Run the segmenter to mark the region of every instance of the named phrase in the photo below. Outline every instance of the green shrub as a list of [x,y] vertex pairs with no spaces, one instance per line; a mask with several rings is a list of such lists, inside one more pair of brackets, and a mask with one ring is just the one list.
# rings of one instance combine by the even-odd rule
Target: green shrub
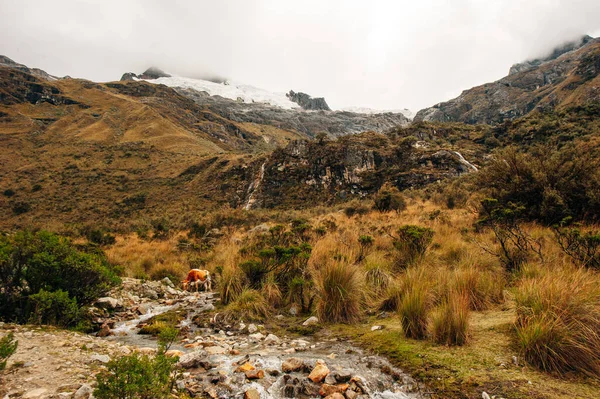
[[394,243],[394,245],[402,254],[406,263],[411,264],[422,258],[433,240],[434,231],[432,229],[415,225],[404,225],[399,228],[398,232],[398,236]]
[[24,322],[28,321],[34,308],[30,301],[30,296],[38,293],[42,290],[49,292],[63,291],[80,306],[85,306],[104,294],[113,286],[120,282],[117,273],[117,268],[109,264],[104,255],[98,252],[88,253],[80,251],[66,239],[52,233],[41,231],[34,233],[26,231],[9,236],[0,236],[0,287],[0,314],[3,319]]
[[326,265],[323,269],[319,271],[315,277],[316,285],[318,294],[317,299],[317,312],[320,319],[324,321],[333,322],[341,322],[350,323],[355,322],[361,317],[361,299],[362,291],[357,268],[352,265],[348,265],[343,262],[334,262]]
[[[263,262],[254,260],[251,260],[240,263],[239,267],[244,273],[251,287],[256,289],[261,287],[263,279],[265,278],[270,269],[267,264]],[[271,256],[271,250],[273,255],[276,254],[274,250],[268,249],[270,250],[262,250],[261,253],[262,257]]]
[[562,250],[581,266],[594,268],[595,269],[600,269],[600,231],[582,231],[580,227],[554,227],[555,236]]
[[374,208],[380,212],[384,212],[393,211],[400,212],[406,209],[406,201],[404,197],[396,187],[389,185],[384,185],[373,198],[374,202]]
[[8,358],[15,353],[18,346],[18,341],[14,340],[14,333],[10,332],[0,339],[0,371],[4,370],[6,366]]
[[49,292],[41,289],[38,293],[31,295],[29,299],[33,308],[31,315],[30,322],[36,324],[46,324],[64,327],[70,327],[76,325],[80,319],[80,314],[79,307],[75,298],[70,298],[67,292],[60,290],[53,292]]
[[357,200],[353,200],[348,203],[344,208],[344,212],[347,217],[351,217],[355,215],[363,215],[367,214],[370,210],[370,208],[363,202]]
[[177,358],[170,358],[166,356],[164,346],[161,346],[157,355],[153,357],[146,355],[141,355],[135,352],[130,355],[125,356],[109,361],[106,371],[102,371],[96,376],[97,386],[94,392],[94,396],[99,399],[157,399],[168,398],[174,386],[176,378],[173,372]]
[[470,304],[468,296],[460,292],[454,292],[449,295],[447,300],[443,302],[433,314],[431,324],[431,332],[432,338],[435,342],[440,344],[461,346],[467,343],[469,323],[469,310]]

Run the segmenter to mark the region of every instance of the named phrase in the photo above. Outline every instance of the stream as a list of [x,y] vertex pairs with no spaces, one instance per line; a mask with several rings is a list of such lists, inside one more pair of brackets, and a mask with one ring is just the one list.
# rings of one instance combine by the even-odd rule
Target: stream
[[[187,317],[178,326],[186,331],[185,338],[169,348],[183,352],[180,359],[192,357],[197,354],[203,359],[202,366],[189,369],[183,374],[183,380],[178,382],[179,388],[185,387],[192,393],[214,398],[242,398],[248,389],[255,389],[262,399],[294,397],[309,398],[320,398],[319,391],[320,384],[315,384],[307,378],[308,372],[314,368],[318,359],[325,362],[332,374],[352,376],[352,381],[357,380],[361,388],[358,395],[347,393],[345,397],[392,399],[425,398],[419,391],[419,386],[410,376],[395,368],[383,357],[368,354],[348,342],[341,341],[336,338],[294,337],[270,335],[262,326],[244,325],[221,329],[206,325],[199,327],[192,321],[193,317],[215,301],[213,293],[201,293],[187,296],[183,301],[168,305],[152,302],[148,304],[146,313],[133,319],[116,323],[111,336],[104,338],[138,348],[157,348],[157,340],[148,335],[138,334],[139,326],[152,317],[168,311],[183,309],[187,311]],[[237,367],[248,362],[257,369],[264,370],[264,378],[249,380],[243,372],[236,371]],[[305,365],[304,370],[282,374],[282,363],[290,358],[300,359]],[[325,379],[324,383],[339,384],[330,376]],[[259,330],[253,334],[248,333],[249,328]]]

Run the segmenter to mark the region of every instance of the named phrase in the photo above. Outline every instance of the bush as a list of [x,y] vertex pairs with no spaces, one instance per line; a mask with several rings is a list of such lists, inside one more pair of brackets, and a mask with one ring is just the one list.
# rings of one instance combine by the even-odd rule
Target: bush
[[411,264],[422,258],[433,240],[434,231],[430,228],[413,225],[404,225],[399,228],[398,232],[398,236],[394,243],[395,247],[402,252],[404,259],[407,264]]
[[348,265],[342,262],[335,262],[326,265],[315,275],[315,280],[318,294],[317,298],[317,312],[320,319],[324,321],[333,322],[341,322],[350,323],[355,322],[360,318],[361,312],[361,286],[357,268],[352,265]]
[[94,397],[101,399],[159,399],[169,397],[177,377],[174,372],[174,364],[178,361],[176,357],[172,358],[165,356],[167,346],[161,342],[157,356],[152,358],[147,355],[141,355],[135,352],[130,355],[125,356],[109,361],[106,371],[102,371],[96,376],[97,386],[94,392]]
[[282,293],[273,275],[274,274],[269,274],[262,286],[261,291],[262,295],[266,300],[268,304],[275,308],[280,307],[282,300]]
[[586,269],[547,271],[539,278],[523,280],[516,289],[515,298],[517,309],[516,329],[518,342],[527,362],[543,370],[562,373],[574,371],[596,377],[600,376],[600,280],[596,274]]
[[468,338],[469,316],[469,312],[470,302],[468,296],[460,292],[452,292],[449,296],[447,300],[443,302],[433,314],[431,324],[431,334],[432,338],[435,342],[440,344],[461,346],[465,344]]
[[[265,263],[258,261],[254,260],[250,260],[241,263],[239,267],[244,273],[251,287],[256,289],[261,287],[263,280],[269,271],[268,267]],[[266,250],[263,250],[261,254],[264,256]]]
[[33,310],[31,315],[30,322],[34,324],[49,324],[64,327],[68,327],[76,325],[79,321],[80,317],[79,307],[75,298],[70,298],[67,292],[60,290],[53,292],[49,292],[42,289],[37,293],[29,297]]
[[266,319],[270,313],[270,308],[268,303],[259,291],[251,289],[244,289],[227,307],[224,313],[227,320],[238,320],[240,319],[254,321],[262,321]]
[[600,231],[583,231],[578,227],[573,227],[569,228],[563,227],[554,227],[555,236],[562,250],[581,266],[594,268],[595,269],[600,269]]
[[15,353],[18,346],[18,341],[14,341],[14,336],[12,332],[10,332],[0,339],[0,371],[4,370],[6,366],[8,358]]
[[5,236],[0,237],[0,288],[0,314],[3,319],[27,322],[34,307],[31,302],[30,296],[38,293],[42,290],[51,293],[63,291],[80,306],[85,306],[104,294],[113,286],[120,282],[114,266],[110,265],[102,253],[88,253],[80,251],[66,239],[52,233],[41,231],[35,233],[24,231],[9,237]]
[[477,174],[478,185],[505,206],[512,202],[523,206],[525,210],[524,215],[527,220],[536,220],[551,225],[559,222],[567,216],[571,216],[576,220],[600,220],[600,157],[588,148],[580,148],[570,145],[559,148],[544,146],[533,147],[528,153],[519,152],[515,147],[498,152],[492,159],[489,165]]
[[498,257],[508,272],[518,271],[523,263],[526,261],[531,253],[536,253],[540,260],[543,260],[541,250],[542,248],[541,241],[533,239],[522,227],[522,219],[525,209],[523,206],[511,203],[506,206],[502,205],[498,200],[491,198],[486,198],[481,203],[481,207],[479,212],[481,217],[477,222],[476,226],[478,229],[489,227],[492,231],[499,244],[499,250],[492,250],[486,247],[482,247],[485,251]]
[[364,215],[368,213],[370,209],[369,208],[366,204],[362,202],[357,200],[354,200],[347,203],[344,209],[344,212],[347,217],[352,217],[355,215]]
[[380,212],[384,212],[393,211],[400,212],[406,209],[407,204],[405,198],[396,187],[389,185],[384,185],[373,198],[374,202],[374,208]]

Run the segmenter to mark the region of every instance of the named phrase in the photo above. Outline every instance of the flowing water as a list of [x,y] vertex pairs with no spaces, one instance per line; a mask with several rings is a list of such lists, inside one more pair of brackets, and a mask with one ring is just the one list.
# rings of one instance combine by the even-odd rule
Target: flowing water
[[[367,394],[359,397],[390,399],[423,398],[414,380],[400,370],[395,368],[384,358],[367,354],[361,349],[350,343],[331,338],[316,339],[312,337],[293,338],[281,337],[278,345],[267,345],[263,340],[251,338],[237,331],[216,331],[211,328],[199,328],[191,321],[197,311],[189,311],[186,319],[182,321],[179,327],[186,327],[188,338],[185,342],[200,342],[228,349],[223,354],[206,355],[215,370],[231,377],[227,379],[227,388],[218,393],[218,397],[241,397],[245,391],[251,388],[257,389],[262,399],[275,398],[284,398],[284,388],[287,380],[295,377],[299,381],[307,381],[305,373],[293,373],[288,376],[281,374],[274,376],[269,375],[268,370],[281,370],[282,362],[291,357],[302,359],[307,365],[314,365],[317,359],[323,360],[331,371],[343,371],[350,372],[352,376],[360,376]],[[184,302],[167,306],[157,305],[149,307],[147,313],[132,320],[117,323],[112,331],[115,335],[106,338],[136,347],[156,347],[156,340],[147,335],[138,335],[139,325],[154,316],[171,310],[200,308],[213,301],[212,294],[201,294],[187,298]],[[246,379],[244,374],[234,372],[238,365],[247,361],[266,372],[264,379],[250,381]],[[186,352],[196,351],[196,348],[185,348],[182,342],[171,347]],[[230,349],[236,349],[236,355],[231,354]],[[286,354],[286,350],[295,352]]]

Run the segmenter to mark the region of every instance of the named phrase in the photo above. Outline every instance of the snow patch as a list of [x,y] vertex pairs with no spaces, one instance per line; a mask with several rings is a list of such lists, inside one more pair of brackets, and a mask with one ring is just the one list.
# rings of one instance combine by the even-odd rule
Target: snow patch
[[194,90],[207,93],[212,96],[219,96],[230,99],[242,101],[245,103],[265,103],[285,109],[299,109],[299,105],[289,100],[284,93],[275,93],[249,85],[242,84],[229,81],[222,83],[217,83],[205,80],[173,76],[171,77],[163,77],[156,79],[144,80],[150,83],[159,84],[163,84],[169,87],[175,87]]

